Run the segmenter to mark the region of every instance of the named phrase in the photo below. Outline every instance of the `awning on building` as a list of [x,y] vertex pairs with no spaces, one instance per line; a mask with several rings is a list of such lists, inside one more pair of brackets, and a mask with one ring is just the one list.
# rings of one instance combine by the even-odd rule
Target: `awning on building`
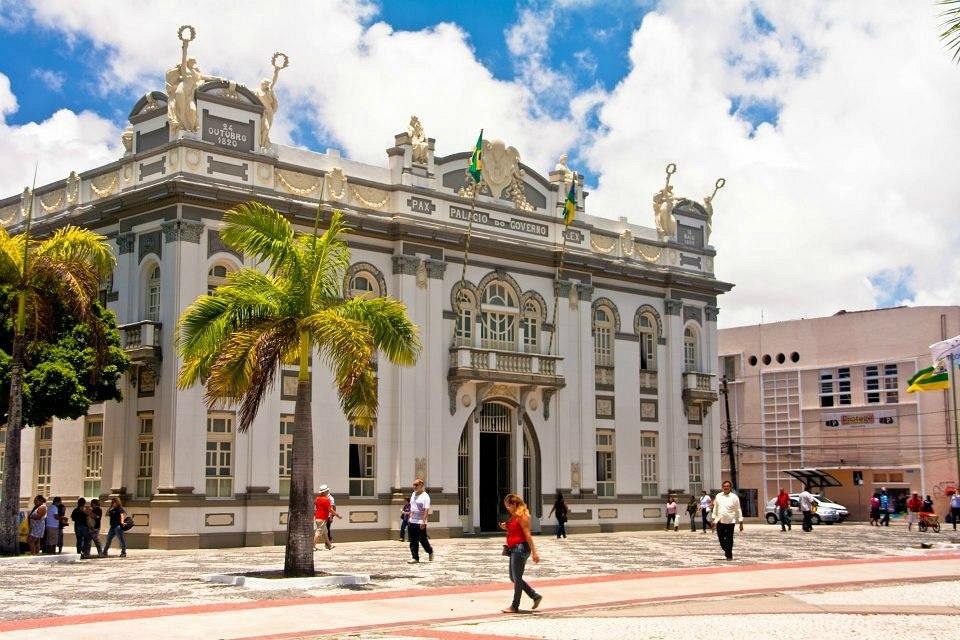
[[816,487],[822,489],[828,487],[839,487],[843,484],[829,473],[820,469],[808,468],[802,469],[786,470],[782,472],[800,481],[805,486]]

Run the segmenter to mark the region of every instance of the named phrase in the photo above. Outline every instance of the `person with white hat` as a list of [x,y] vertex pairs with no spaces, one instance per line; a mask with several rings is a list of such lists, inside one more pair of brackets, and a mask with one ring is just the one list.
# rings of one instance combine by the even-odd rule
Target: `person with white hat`
[[314,548],[316,551],[318,543],[322,542],[327,550],[332,549],[333,545],[330,543],[328,530],[326,525],[331,513],[331,503],[329,495],[329,489],[326,484],[321,484],[318,490],[319,495],[315,498],[315,527]]

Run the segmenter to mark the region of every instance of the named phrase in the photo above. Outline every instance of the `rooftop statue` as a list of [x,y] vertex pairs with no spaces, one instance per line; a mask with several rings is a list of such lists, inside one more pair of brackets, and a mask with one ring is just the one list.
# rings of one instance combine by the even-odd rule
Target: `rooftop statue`
[[410,138],[412,146],[412,162],[415,164],[427,165],[428,155],[428,143],[424,133],[423,127],[419,119],[416,115],[412,115],[410,121],[408,128],[408,134]]
[[719,178],[715,183],[715,187],[712,194],[704,197],[704,207],[707,213],[704,237],[704,243],[709,245],[709,241],[712,230],[712,221],[713,211],[712,202],[718,191],[724,187],[725,183],[725,178]]
[[278,81],[279,71],[289,65],[289,58],[285,53],[275,52],[271,60],[271,64],[274,69],[272,80],[263,79],[257,94],[263,104],[264,110],[261,118],[260,135],[260,149],[269,149],[271,145],[269,136],[275,114],[278,108],[278,100],[274,90]]
[[570,185],[574,178],[574,173],[568,166],[568,153],[563,153],[559,158],[554,170],[556,172],[560,172],[562,175],[562,180],[565,185]]
[[676,203],[676,199],[673,194],[673,187],[669,184],[671,176],[676,172],[676,166],[673,162],[666,166],[666,180],[664,188],[662,189],[653,196],[653,206],[655,217],[655,223],[658,234],[661,238],[670,237],[676,235],[677,227],[676,220],[673,215],[673,209]]
[[195,58],[188,57],[188,45],[196,36],[196,30],[191,25],[183,25],[178,31],[178,37],[182,43],[182,53],[181,62],[166,72],[166,91],[168,98],[168,115],[171,133],[175,133],[180,130],[191,132],[196,132],[199,126],[195,94],[198,87],[206,81],[214,78],[203,74]]

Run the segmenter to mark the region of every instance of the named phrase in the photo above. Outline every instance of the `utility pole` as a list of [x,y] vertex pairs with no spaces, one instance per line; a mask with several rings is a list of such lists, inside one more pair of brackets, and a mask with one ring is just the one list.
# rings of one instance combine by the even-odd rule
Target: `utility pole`
[[739,488],[733,435],[732,428],[732,423],[730,419],[729,398],[728,381],[726,375],[722,379],[722,393],[724,397],[725,416],[726,426],[726,436],[727,454],[729,459],[730,479],[732,485],[735,490]]

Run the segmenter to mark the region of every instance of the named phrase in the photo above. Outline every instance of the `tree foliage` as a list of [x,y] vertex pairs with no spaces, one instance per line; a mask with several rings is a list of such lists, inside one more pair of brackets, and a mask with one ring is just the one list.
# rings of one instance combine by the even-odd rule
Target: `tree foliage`
[[947,7],[941,12],[940,16],[943,20],[941,27],[944,29],[940,36],[949,50],[952,51],[952,57],[955,62],[960,62],[960,0],[938,0],[938,4]]

